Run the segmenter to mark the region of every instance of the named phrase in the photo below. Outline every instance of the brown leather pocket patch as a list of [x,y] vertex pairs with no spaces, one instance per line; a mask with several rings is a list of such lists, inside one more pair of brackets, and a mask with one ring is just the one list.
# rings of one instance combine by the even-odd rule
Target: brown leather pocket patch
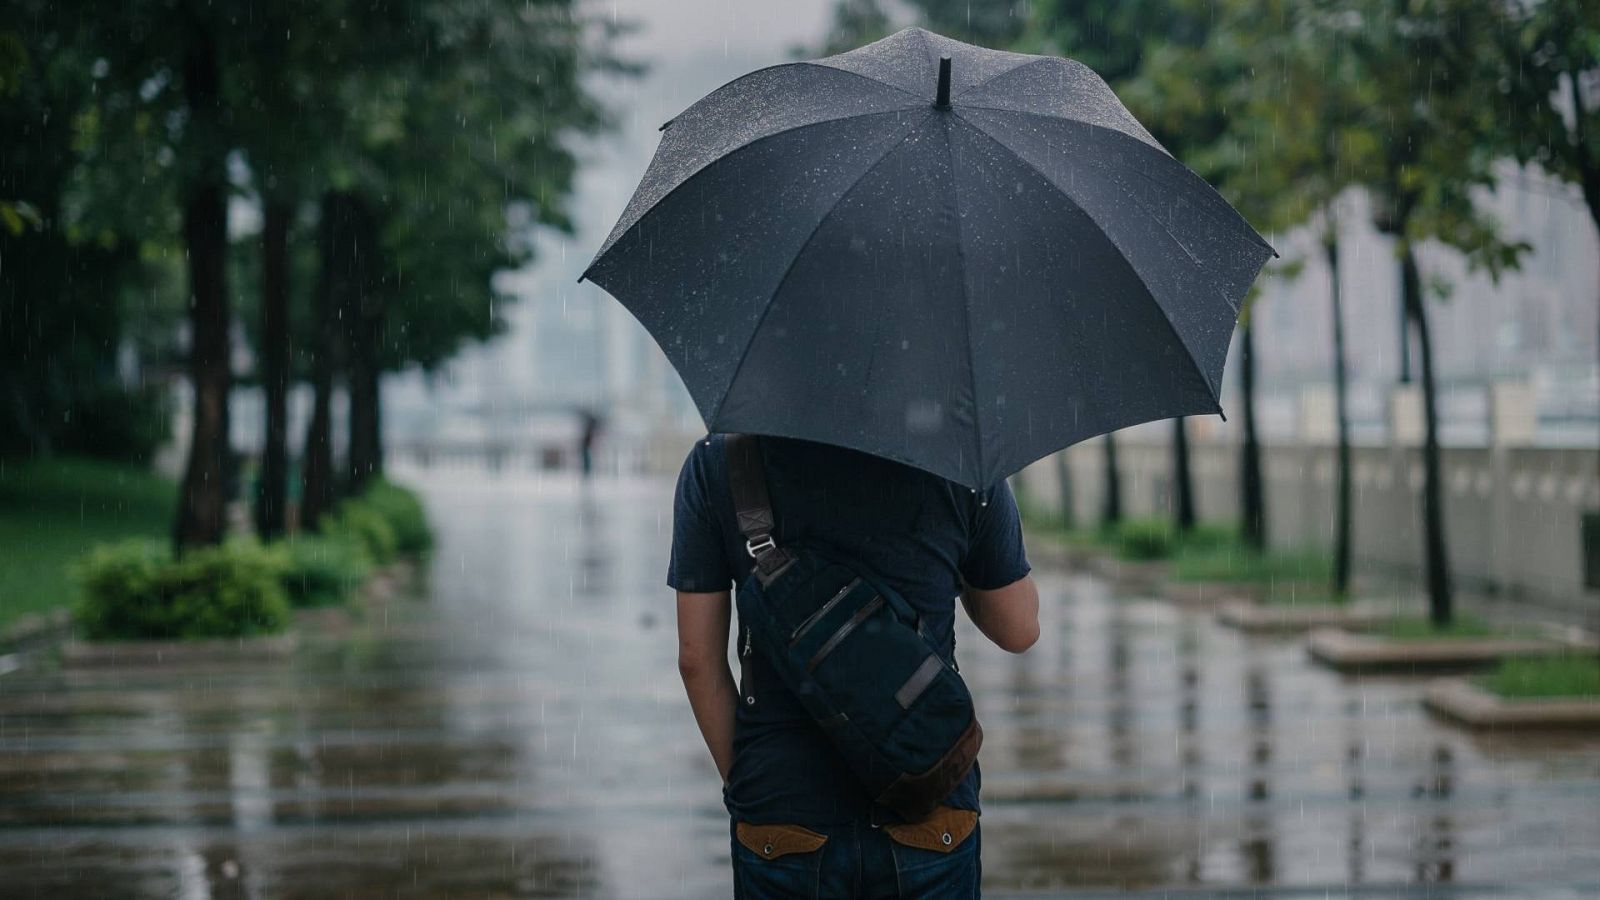
[[893,840],[905,846],[945,853],[951,852],[970,836],[978,821],[978,812],[940,806],[927,818],[915,823],[884,825],[885,829]]
[[829,840],[826,836],[797,825],[755,825],[741,822],[736,824],[736,837],[743,846],[764,859],[776,859],[790,854],[812,852],[822,847]]

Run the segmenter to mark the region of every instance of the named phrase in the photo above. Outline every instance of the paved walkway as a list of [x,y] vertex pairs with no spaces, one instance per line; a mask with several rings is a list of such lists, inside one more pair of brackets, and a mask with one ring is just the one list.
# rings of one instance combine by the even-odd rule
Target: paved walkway
[[[675,672],[670,596],[661,584],[670,519],[665,482],[598,483],[589,491],[564,478],[433,472],[413,479],[425,491],[441,540],[427,592],[374,608],[354,625],[313,628],[293,661],[60,670],[37,658],[0,679],[0,897],[719,897],[728,894],[726,823],[713,770],[694,729]],[[1593,897],[1600,889],[1600,737],[1477,737],[1427,719],[1409,679],[1348,681],[1309,666],[1293,640],[1251,641],[1160,603],[1113,597],[1094,579],[1044,575],[1044,638],[1022,658],[993,651],[969,627],[958,636],[964,672],[976,689],[985,730],[985,873],[990,894],[1140,891],[1163,897],[1240,896]]]

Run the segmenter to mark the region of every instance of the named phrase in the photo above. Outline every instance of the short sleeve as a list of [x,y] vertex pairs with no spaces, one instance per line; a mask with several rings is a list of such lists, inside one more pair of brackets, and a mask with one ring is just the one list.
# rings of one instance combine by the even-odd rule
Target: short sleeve
[[988,492],[988,501],[977,508],[969,546],[961,564],[961,576],[966,583],[981,590],[991,590],[1007,586],[1025,577],[1031,570],[1024,547],[1019,511],[1009,485],[1003,481]]
[[675,493],[672,547],[667,578],[668,585],[679,592],[710,593],[729,589],[734,578],[727,560],[708,469],[711,446],[702,440],[691,450],[680,473]]

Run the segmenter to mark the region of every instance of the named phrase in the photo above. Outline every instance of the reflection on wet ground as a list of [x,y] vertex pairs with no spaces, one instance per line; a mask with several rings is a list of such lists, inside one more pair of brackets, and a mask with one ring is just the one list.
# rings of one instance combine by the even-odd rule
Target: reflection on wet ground
[[[662,584],[670,514],[666,482],[598,483],[434,472],[420,477],[441,541],[426,591],[370,609],[350,629],[314,629],[292,661],[61,670],[42,659],[0,679],[0,897],[716,897],[728,894],[726,822],[714,773],[677,682],[670,596]],[[968,627],[957,640],[984,719],[985,877],[990,894],[1135,889],[1194,896],[1229,887],[1254,897],[1270,886],[1286,896],[1600,897],[1600,738],[1577,735],[1477,737],[1428,720],[1410,679],[1349,681],[1309,666],[1295,641],[1246,639],[1193,612],[1111,594],[1092,578],[1044,575],[1044,638],[1021,658],[997,652]]]

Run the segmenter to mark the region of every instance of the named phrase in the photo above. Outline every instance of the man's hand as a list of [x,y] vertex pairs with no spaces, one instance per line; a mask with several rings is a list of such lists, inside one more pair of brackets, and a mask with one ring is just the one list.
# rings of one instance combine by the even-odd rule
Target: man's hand
[[733,759],[733,734],[738,690],[728,664],[727,654],[731,609],[731,593],[725,590],[713,593],[677,592],[677,618],[679,643],[678,666],[697,723],[722,779],[726,784]]
[[963,604],[969,616],[982,633],[1003,650],[1013,653],[1023,653],[1036,642],[1040,634],[1038,618],[1039,599],[1036,586],[1031,576],[1025,576],[1011,584],[997,589],[985,590],[965,585],[962,596]]

